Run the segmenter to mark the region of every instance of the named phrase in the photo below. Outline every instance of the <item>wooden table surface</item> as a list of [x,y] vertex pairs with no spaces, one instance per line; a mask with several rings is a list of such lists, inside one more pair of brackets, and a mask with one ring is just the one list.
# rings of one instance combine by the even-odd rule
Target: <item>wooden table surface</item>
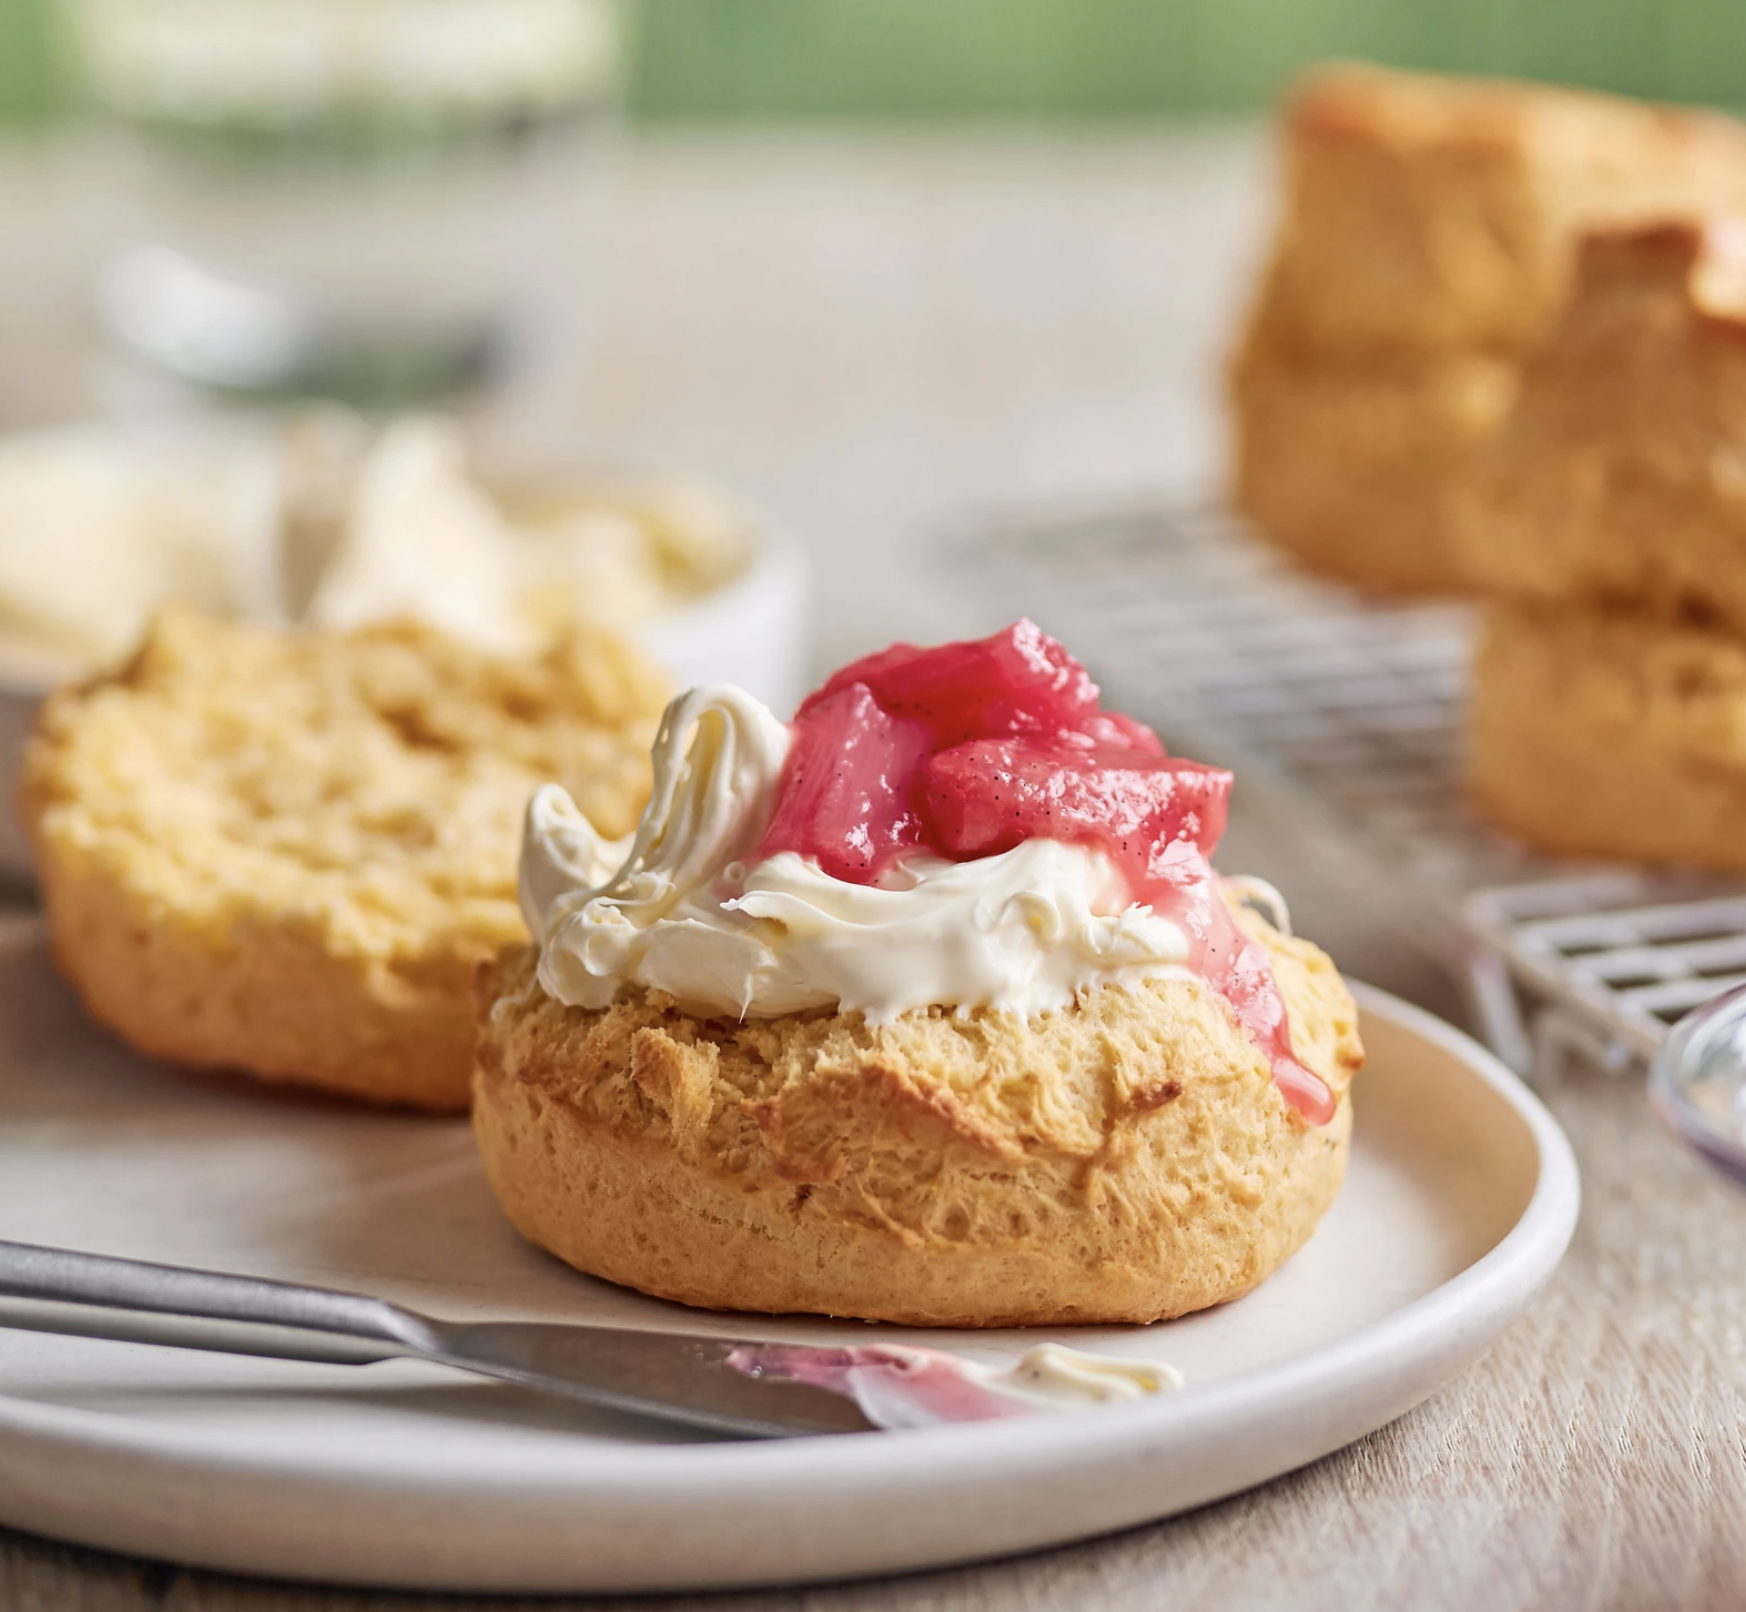
[[[705,468],[759,499],[807,541],[818,571],[818,660],[835,661],[900,633],[920,637],[987,625],[982,603],[936,586],[932,557],[942,523],[966,507],[1209,484],[1217,463],[1216,362],[1265,221],[1265,157],[1255,137],[1239,132],[1042,141],[1012,136],[683,141],[633,147],[605,226],[594,218],[587,295],[482,425],[516,442]],[[1295,1608],[1736,1607],[1746,1596],[1746,1207],[1648,1123],[1640,1080],[1573,1068],[1549,1073],[1544,1092],[1572,1138],[1584,1173],[1585,1207],[1571,1254],[1548,1297],[1475,1369],[1411,1416],[1303,1473],[1177,1521],[1035,1557],[878,1583],[592,1605],[886,1612],[890,1609]],[[0,328],[0,426],[60,418],[130,395],[98,355],[82,293],[125,208],[106,156],[75,152],[1,158]],[[464,1602],[247,1582],[0,1533],[0,1612],[302,1612],[446,1607]],[[1228,865],[1259,866],[1291,889],[1301,919],[1350,969],[1447,1008],[1449,989],[1399,943],[1396,913],[1312,860],[1280,821],[1250,812],[1236,821]]]

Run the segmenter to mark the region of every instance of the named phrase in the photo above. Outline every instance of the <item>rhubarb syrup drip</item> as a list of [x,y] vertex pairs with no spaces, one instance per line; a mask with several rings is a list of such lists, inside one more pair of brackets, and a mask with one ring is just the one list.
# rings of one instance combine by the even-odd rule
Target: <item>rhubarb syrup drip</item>
[[1131,899],[1178,925],[1189,941],[1188,967],[1230,1002],[1245,1030],[1267,1057],[1286,1101],[1312,1124],[1325,1124],[1335,1111],[1331,1092],[1292,1054],[1287,1015],[1266,950],[1237,925],[1209,860],[1225,826],[1231,773],[1168,755],[1150,728],[1100,707],[1098,689],[1076,660],[1027,620],[989,638],[926,649],[898,645],[841,670],[802,704],[792,725],[793,740],[759,858],[788,850],[816,860],[825,873],[853,883],[872,884],[906,856],[924,854],[959,862],[1002,853],[1033,837],[1100,847],[1125,876]]

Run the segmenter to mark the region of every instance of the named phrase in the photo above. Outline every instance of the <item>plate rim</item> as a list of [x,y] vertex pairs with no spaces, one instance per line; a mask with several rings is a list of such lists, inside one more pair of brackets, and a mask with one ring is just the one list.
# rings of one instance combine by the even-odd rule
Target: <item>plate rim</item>
[[[1510,1106],[1535,1141],[1539,1168],[1528,1202],[1504,1236],[1472,1265],[1430,1291],[1347,1335],[1310,1350],[1159,1401],[1066,1417],[908,1430],[895,1439],[854,1436],[711,1444],[538,1446],[513,1457],[471,1455],[465,1477],[473,1497],[505,1500],[533,1494],[580,1499],[607,1489],[619,1500],[729,1483],[814,1484],[851,1476],[863,1483],[889,1482],[924,1460],[938,1479],[968,1478],[1020,1455],[1064,1470],[1133,1457],[1157,1443],[1192,1438],[1241,1411],[1246,1421],[1302,1405],[1306,1378],[1322,1398],[1347,1392],[1391,1358],[1435,1355],[1440,1338],[1486,1329],[1501,1312],[1512,1318],[1546,1285],[1570,1244],[1580,1207],[1580,1178],[1572,1148],[1554,1118],[1525,1083],[1464,1031],[1378,988],[1349,980],[1362,1012],[1389,1020],[1448,1051]],[[149,1423],[116,1413],[59,1406],[0,1394],[0,1433],[200,1469],[214,1476],[263,1477],[410,1493],[452,1493],[457,1474],[409,1451],[299,1451],[296,1458],[237,1445],[233,1435],[203,1428]]]

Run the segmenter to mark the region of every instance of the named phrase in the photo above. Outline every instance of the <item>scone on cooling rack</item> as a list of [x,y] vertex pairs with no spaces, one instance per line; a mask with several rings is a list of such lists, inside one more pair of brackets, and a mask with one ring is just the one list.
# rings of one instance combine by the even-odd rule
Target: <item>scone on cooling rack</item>
[[654,750],[654,794],[634,836],[614,841],[559,788],[543,789],[528,807],[521,898],[534,937],[481,969],[474,1124],[491,1184],[520,1231],[585,1272],[691,1305],[950,1326],[1154,1321],[1232,1299],[1254,1287],[1309,1236],[1340,1186],[1349,1147],[1351,1079],[1362,1059],[1353,1000],[1325,955],[1249,910],[1206,861],[1223,828],[1230,774],[1167,756],[1149,729],[1100,708],[1096,687],[1060,646],[1025,622],[984,642],[886,651],[837,673],[786,726],[737,688],[696,689],[670,706]]
[[521,930],[515,890],[519,820],[535,785],[560,776],[607,832],[629,829],[648,794],[647,744],[664,696],[658,675],[615,637],[584,632],[535,659],[498,659],[411,624],[331,636],[245,628],[175,612],[162,617],[122,668],[51,698],[26,755],[21,806],[35,845],[56,958],[94,1016],[142,1052],[167,1060],[312,1085],[379,1102],[458,1111],[468,1103],[473,968]]
[[1746,129],[1728,119],[1523,83],[1453,79],[1345,65],[1313,73],[1291,99],[1284,116],[1285,189],[1275,248],[1232,366],[1236,503],[1267,537],[1316,568],[1372,588],[1453,591],[1465,580],[1451,548],[1448,501],[1474,453],[1509,414],[1519,366],[1563,301],[1576,239],[1585,228],[1746,204]]
[[1247,342],[1233,366],[1230,392],[1238,421],[1235,502],[1254,528],[1321,572],[1382,592],[1449,593],[1459,580],[1447,531],[1446,502],[1476,450],[1488,441],[1506,417],[1516,394],[1517,374],[1513,360],[1487,352],[1411,353],[1357,359],[1302,352],[1259,338]]
[[1569,306],[1543,348],[1526,368],[1519,406],[1505,429],[1476,463],[1471,487],[1458,504],[1459,557],[1475,587],[1500,594],[1601,608],[1637,610],[1669,622],[1710,620],[1746,633],[1746,222],[1714,218],[1597,235],[1584,242]]
[[1525,603],[1496,605],[1489,611],[1473,674],[1468,739],[1468,785],[1475,806],[1496,824],[1547,852],[1746,870],[1746,641],[1714,629],[1664,624],[1640,615]]

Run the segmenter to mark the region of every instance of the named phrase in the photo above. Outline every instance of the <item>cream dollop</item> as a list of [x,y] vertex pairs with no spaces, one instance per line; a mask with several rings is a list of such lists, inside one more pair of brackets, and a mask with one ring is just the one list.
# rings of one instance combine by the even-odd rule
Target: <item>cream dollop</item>
[[1187,973],[1188,941],[1178,925],[1129,900],[1127,885],[1110,859],[1097,849],[1034,838],[1005,853],[960,863],[920,855],[904,861],[878,885],[864,886],[836,879],[793,851],[751,860],[770,816],[790,740],[787,728],[745,691],[722,685],[693,689],[670,704],[655,743],[653,795],[634,836],[604,840],[557,785],[536,791],[526,814],[520,885],[522,911],[541,949],[539,984],[566,1005],[601,1009],[630,983],[670,993],[689,1011],[715,1016],[769,1017],[831,1005],[879,1023],[927,1005],[1007,1010],[1027,1016],[1061,1010],[1087,990]]
[[986,1365],[933,1349],[889,1344],[840,1348],[750,1344],[734,1349],[728,1363],[746,1375],[800,1382],[850,1397],[874,1427],[894,1430],[1090,1408],[1109,1403],[1132,1402],[1177,1391],[1183,1386],[1183,1374],[1171,1365],[1092,1354],[1049,1342],[1034,1347],[1009,1366]]
[[744,560],[744,536],[709,498],[676,486],[640,493],[549,489],[540,508],[518,509],[486,485],[469,464],[463,434],[451,421],[410,415],[386,425],[356,460],[347,499],[302,618],[310,625],[341,630],[400,616],[414,617],[487,648],[511,652],[535,649],[582,621],[640,624],[733,578]]
[[982,1385],[1042,1409],[1071,1409],[1093,1404],[1136,1400],[1180,1389],[1185,1381],[1180,1370],[1168,1364],[1094,1354],[1051,1342],[1032,1347],[1013,1365],[1004,1369],[971,1367]]

